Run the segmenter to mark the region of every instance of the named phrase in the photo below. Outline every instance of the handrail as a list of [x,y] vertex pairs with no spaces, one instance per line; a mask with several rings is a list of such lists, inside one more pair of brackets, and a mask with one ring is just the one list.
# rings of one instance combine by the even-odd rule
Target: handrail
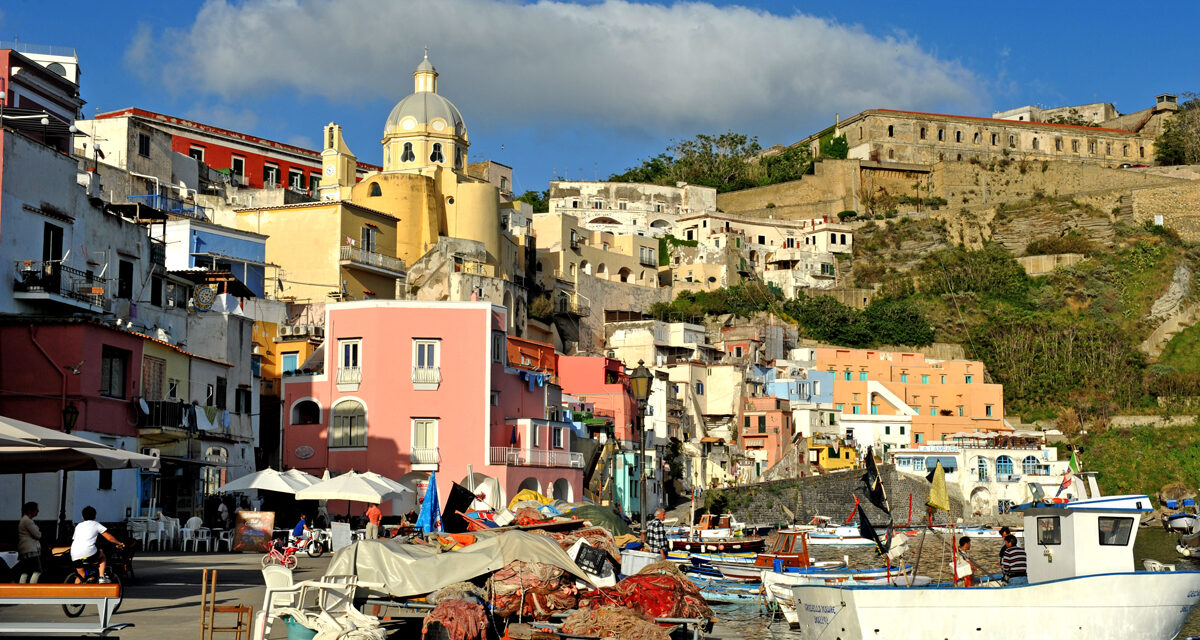
[[340,248],[340,260],[366,265],[404,274],[407,270],[404,260],[375,252],[343,244]]

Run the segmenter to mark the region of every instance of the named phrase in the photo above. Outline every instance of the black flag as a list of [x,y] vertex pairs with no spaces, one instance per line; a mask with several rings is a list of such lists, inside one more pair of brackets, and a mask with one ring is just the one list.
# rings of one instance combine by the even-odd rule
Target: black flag
[[875,462],[872,448],[869,446],[866,456],[866,472],[863,474],[862,479],[865,486],[866,496],[870,503],[890,515],[890,507],[888,504],[886,493]]
[[[869,520],[861,505],[858,506],[859,530],[860,536],[875,543],[880,554],[885,556],[887,551],[883,543],[879,538],[878,534]],[[889,545],[890,543],[890,534],[889,536]]]

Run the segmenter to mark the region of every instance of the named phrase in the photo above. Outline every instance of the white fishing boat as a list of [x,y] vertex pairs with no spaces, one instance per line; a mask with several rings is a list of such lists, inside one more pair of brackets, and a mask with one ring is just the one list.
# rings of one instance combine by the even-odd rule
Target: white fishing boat
[[[879,584],[883,581],[895,581],[900,584],[910,583],[917,579],[913,574],[913,565],[907,565],[902,569],[898,567],[868,568],[864,569],[830,568],[795,569],[783,571],[762,571],[761,578],[766,601],[782,612],[790,627],[796,628],[800,620],[793,603],[793,589],[800,585],[810,584],[835,585],[864,583],[871,584]],[[924,583],[929,583],[928,578],[923,578]]]
[[1040,502],[1019,506],[1025,518],[1028,585],[957,587],[944,583],[919,586],[842,584],[798,584],[790,589],[802,636],[811,639],[854,638],[901,638],[914,640],[959,637],[1007,639],[1011,638],[1174,639],[1200,597],[1200,572],[1178,570],[1148,560],[1155,571],[1135,571],[1133,549],[1141,514],[1150,511],[1150,498],[1142,495],[1091,499],[1055,504]]

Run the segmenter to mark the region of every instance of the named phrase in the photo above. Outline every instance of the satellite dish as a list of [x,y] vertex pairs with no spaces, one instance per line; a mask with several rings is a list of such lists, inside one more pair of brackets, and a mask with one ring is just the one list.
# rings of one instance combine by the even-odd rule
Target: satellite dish
[[138,403],[139,407],[143,414],[149,415],[150,412],[148,404],[144,398],[138,397]]

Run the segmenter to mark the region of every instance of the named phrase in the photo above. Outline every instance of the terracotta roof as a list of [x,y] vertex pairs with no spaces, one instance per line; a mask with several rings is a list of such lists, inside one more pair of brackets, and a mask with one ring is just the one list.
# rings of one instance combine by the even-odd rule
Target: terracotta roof
[[887,109],[875,109],[863,113],[876,112],[926,116],[964,120],[981,121],[1009,125],[1029,125],[1083,130],[1134,135],[1134,133],[1126,130],[1053,123],[1048,123],[1001,119],[986,117],[968,116],[899,110]]

